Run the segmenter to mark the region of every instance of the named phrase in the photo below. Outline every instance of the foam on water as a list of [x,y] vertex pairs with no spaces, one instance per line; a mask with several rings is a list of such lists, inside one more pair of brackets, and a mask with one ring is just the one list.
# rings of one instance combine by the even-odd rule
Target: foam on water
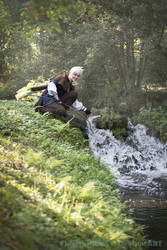
[[89,119],[88,127],[89,143],[91,149],[96,157],[100,158],[102,163],[106,164],[109,168],[112,173],[116,176],[116,181],[120,187],[138,192],[138,191],[152,195],[165,196],[165,192],[167,195],[167,186],[166,182],[167,178],[167,144],[164,144],[152,136],[147,133],[147,129],[144,125],[140,124],[133,126],[129,121],[129,128],[130,132],[128,137],[125,142],[118,140],[113,136],[112,131],[94,128],[93,120]]

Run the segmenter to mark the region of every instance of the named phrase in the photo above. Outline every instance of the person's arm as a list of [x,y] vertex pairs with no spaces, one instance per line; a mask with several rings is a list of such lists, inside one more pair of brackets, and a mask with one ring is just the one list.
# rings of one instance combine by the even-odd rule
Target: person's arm
[[48,94],[54,97],[56,100],[61,101],[59,97],[58,96],[57,88],[54,82],[51,81],[48,85]]
[[81,110],[85,112],[87,116],[90,116],[92,114],[90,110],[85,107],[82,102],[80,102],[77,100],[71,105],[78,110]]

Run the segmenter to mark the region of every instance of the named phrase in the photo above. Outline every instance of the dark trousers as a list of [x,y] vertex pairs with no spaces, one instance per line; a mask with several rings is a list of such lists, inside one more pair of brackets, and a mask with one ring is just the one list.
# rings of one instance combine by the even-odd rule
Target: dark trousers
[[43,108],[45,112],[47,112],[58,115],[65,116],[66,112],[66,109],[74,103],[77,98],[77,92],[73,90],[67,93],[62,96],[61,95],[61,100],[63,103],[64,104],[60,104],[56,102],[52,103],[47,105]]

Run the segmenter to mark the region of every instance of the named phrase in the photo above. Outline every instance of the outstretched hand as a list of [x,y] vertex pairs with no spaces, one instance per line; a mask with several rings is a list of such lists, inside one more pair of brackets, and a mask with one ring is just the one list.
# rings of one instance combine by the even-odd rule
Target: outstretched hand
[[93,117],[93,114],[91,113],[86,116],[89,118]]

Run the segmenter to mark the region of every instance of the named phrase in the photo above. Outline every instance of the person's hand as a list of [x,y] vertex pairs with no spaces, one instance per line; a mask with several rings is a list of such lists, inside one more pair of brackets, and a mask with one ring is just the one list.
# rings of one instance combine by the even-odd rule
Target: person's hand
[[91,113],[86,116],[89,118],[93,117],[93,114]]

